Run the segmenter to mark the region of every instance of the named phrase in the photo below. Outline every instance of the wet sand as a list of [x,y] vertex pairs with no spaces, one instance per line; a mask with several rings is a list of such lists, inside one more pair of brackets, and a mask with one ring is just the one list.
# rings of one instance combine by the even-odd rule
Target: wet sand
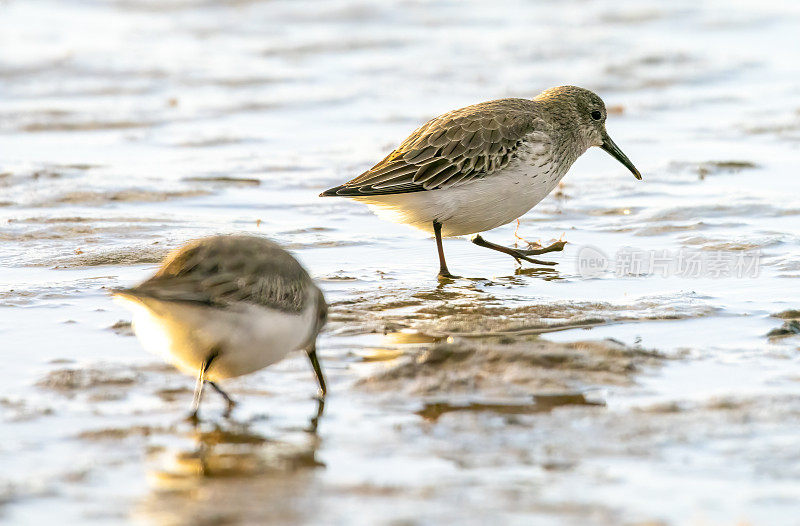
[[[0,522],[12,524],[396,524],[755,525],[792,524],[800,514],[798,435],[800,404],[800,306],[796,282],[800,274],[800,180],[795,176],[800,125],[796,39],[800,13],[788,2],[641,5],[636,2],[510,3],[506,11],[486,2],[188,2],[11,2],[3,5],[0,56],[0,332],[7,361],[0,396]],[[600,92],[609,107],[608,130],[645,176],[641,183],[599,150],[584,155],[553,194],[521,219],[524,238],[568,241],[554,268],[531,268],[457,238],[444,241],[451,270],[466,278],[439,284],[433,240],[403,226],[382,222],[357,202],[317,198],[318,193],[369,168],[421,122],[444,111],[491,98],[531,95],[566,82]],[[239,403],[232,420],[222,419],[223,401],[209,395],[198,429],[185,422],[194,381],[143,352],[131,332],[128,314],[110,301],[107,290],[142,280],[170,249],[191,238],[230,231],[266,235],[293,251],[319,281],[331,304],[330,321],[318,348],[331,391],[320,414],[313,376],[301,354],[226,386]],[[758,273],[741,277],[605,271],[593,277],[583,274],[577,260],[585,247],[611,258],[626,250],[760,255]],[[506,245],[515,241],[513,223],[484,235]]]

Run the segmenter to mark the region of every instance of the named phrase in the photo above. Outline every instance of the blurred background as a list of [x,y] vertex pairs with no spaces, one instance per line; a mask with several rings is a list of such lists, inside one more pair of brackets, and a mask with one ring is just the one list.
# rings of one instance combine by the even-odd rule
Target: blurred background
[[[800,360],[798,339],[800,91],[800,5],[793,1],[410,1],[0,0],[0,329],[6,373],[0,391],[0,521],[12,524],[424,524],[501,522],[507,524],[796,524],[800,515]],[[557,191],[521,219],[520,233],[530,240],[564,237],[569,243],[555,270],[517,269],[509,258],[473,247],[465,238],[446,241],[451,272],[476,278],[438,287],[433,242],[423,234],[376,218],[361,204],[316,195],[372,166],[426,119],[462,106],[500,97],[532,97],[546,88],[568,83],[597,91],[609,107],[608,131],[645,176],[642,183],[597,148],[580,158]],[[189,239],[222,231],[265,234],[293,251],[319,280],[332,304],[331,323],[319,349],[332,386],[317,430],[313,380],[302,355],[230,385],[241,403],[234,422],[212,422],[193,430],[181,421],[193,383],[144,353],[131,335],[128,315],[109,300],[106,289],[142,280],[170,249]],[[576,269],[576,254],[588,245],[610,256],[622,249],[759,256],[756,275],[625,275],[610,271],[588,280]],[[485,235],[494,242],[512,244],[514,224]],[[433,352],[463,354],[457,367]],[[221,412],[221,401],[209,399],[209,413]],[[546,358],[520,360],[533,349]]]

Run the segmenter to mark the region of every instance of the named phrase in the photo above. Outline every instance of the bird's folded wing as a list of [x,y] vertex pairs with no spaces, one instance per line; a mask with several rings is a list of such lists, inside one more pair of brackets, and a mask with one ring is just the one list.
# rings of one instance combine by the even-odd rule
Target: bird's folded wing
[[309,276],[296,260],[275,245],[266,243],[250,246],[239,246],[235,252],[224,246],[227,240],[222,239],[218,246],[199,245],[179,252],[153,277],[137,286],[119,291],[117,293],[160,300],[199,303],[217,307],[226,307],[239,303],[246,303],[289,312],[301,312],[305,307],[309,297],[308,288],[313,286]]
[[472,106],[443,115],[428,122],[419,128],[383,160],[361,175],[343,185],[328,190],[321,195],[364,196],[394,194],[448,188],[491,175],[508,165],[525,136],[545,126],[530,110],[531,101],[521,99],[502,99]]
[[222,273],[200,280],[198,276],[175,277],[167,279],[154,278],[133,288],[115,291],[120,294],[166,301],[196,303],[208,306],[225,308],[238,304],[250,304],[282,311],[298,313],[302,311],[307,301],[307,284],[288,280],[273,276],[247,279]]

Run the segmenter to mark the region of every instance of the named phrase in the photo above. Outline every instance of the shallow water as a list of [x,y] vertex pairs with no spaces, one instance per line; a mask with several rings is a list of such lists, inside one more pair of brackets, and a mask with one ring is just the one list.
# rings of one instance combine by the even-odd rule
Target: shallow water
[[[614,524],[791,524],[800,513],[800,457],[796,445],[800,408],[800,336],[766,337],[786,321],[771,314],[799,308],[797,279],[800,275],[800,180],[796,176],[800,128],[799,8],[794,2],[674,2],[645,6],[638,2],[446,2],[260,2],[45,0],[0,2],[0,329],[7,359],[0,397],[0,519],[16,524],[196,524],[251,523],[376,524],[426,523]],[[361,204],[316,195],[369,167],[423,121],[444,111],[490,98],[534,95],[546,87],[570,83],[597,90],[610,108],[608,131],[645,176],[640,183],[601,150],[590,151],[579,160],[558,190],[521,219],[520,234],[532,240],[565,238],[569,243],[553,269],[517,268],[512,260],[458,239],[445,241],[451,270],[467,278],[439,285],[433,242],[421,233],[377,219]],[[233,423],[220,420],[221,400],[206,399],[207,422],[196,431],[182,421],[194,383],[143,352],[125,325],[130,316],[109,300],[106,289],[143,279],[167,251],[185,240],[217,232],[259,232],[287,246],[307,265],[332,302],[331,323],[319,346],[331,391],[320,419],[309,368],[300,354],[229,386],[240,404]],[[612,259],[624,250],[667,251],[674,264],[680,249],[702,256],[759,254],[758,276],[696,277],[605,271],[588,280],[577,258],[588,245]],[[514,224],[485,234],[493,242],[513,244]]]

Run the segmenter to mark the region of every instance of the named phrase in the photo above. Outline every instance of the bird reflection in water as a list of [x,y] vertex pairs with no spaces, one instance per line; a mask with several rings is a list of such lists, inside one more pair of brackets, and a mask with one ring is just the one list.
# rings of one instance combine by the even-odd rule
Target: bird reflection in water
[[249,422],[243,423],[228,419],[221,423],[195,425],[188,435],[194,443],[194,447],[176,452],[159,451],[170,458],[160,458],[159,468],[151,473],[155,489],[179,489],[195,485],[205,479],[266,476],[325,466],[315,458],[320,442],[317,430],[324,411],[324,400],[319,398],[313,415],[309,418],[308,425],[299,432],[289,429],[278,439],[269,438],[253,429],[253,424]]

